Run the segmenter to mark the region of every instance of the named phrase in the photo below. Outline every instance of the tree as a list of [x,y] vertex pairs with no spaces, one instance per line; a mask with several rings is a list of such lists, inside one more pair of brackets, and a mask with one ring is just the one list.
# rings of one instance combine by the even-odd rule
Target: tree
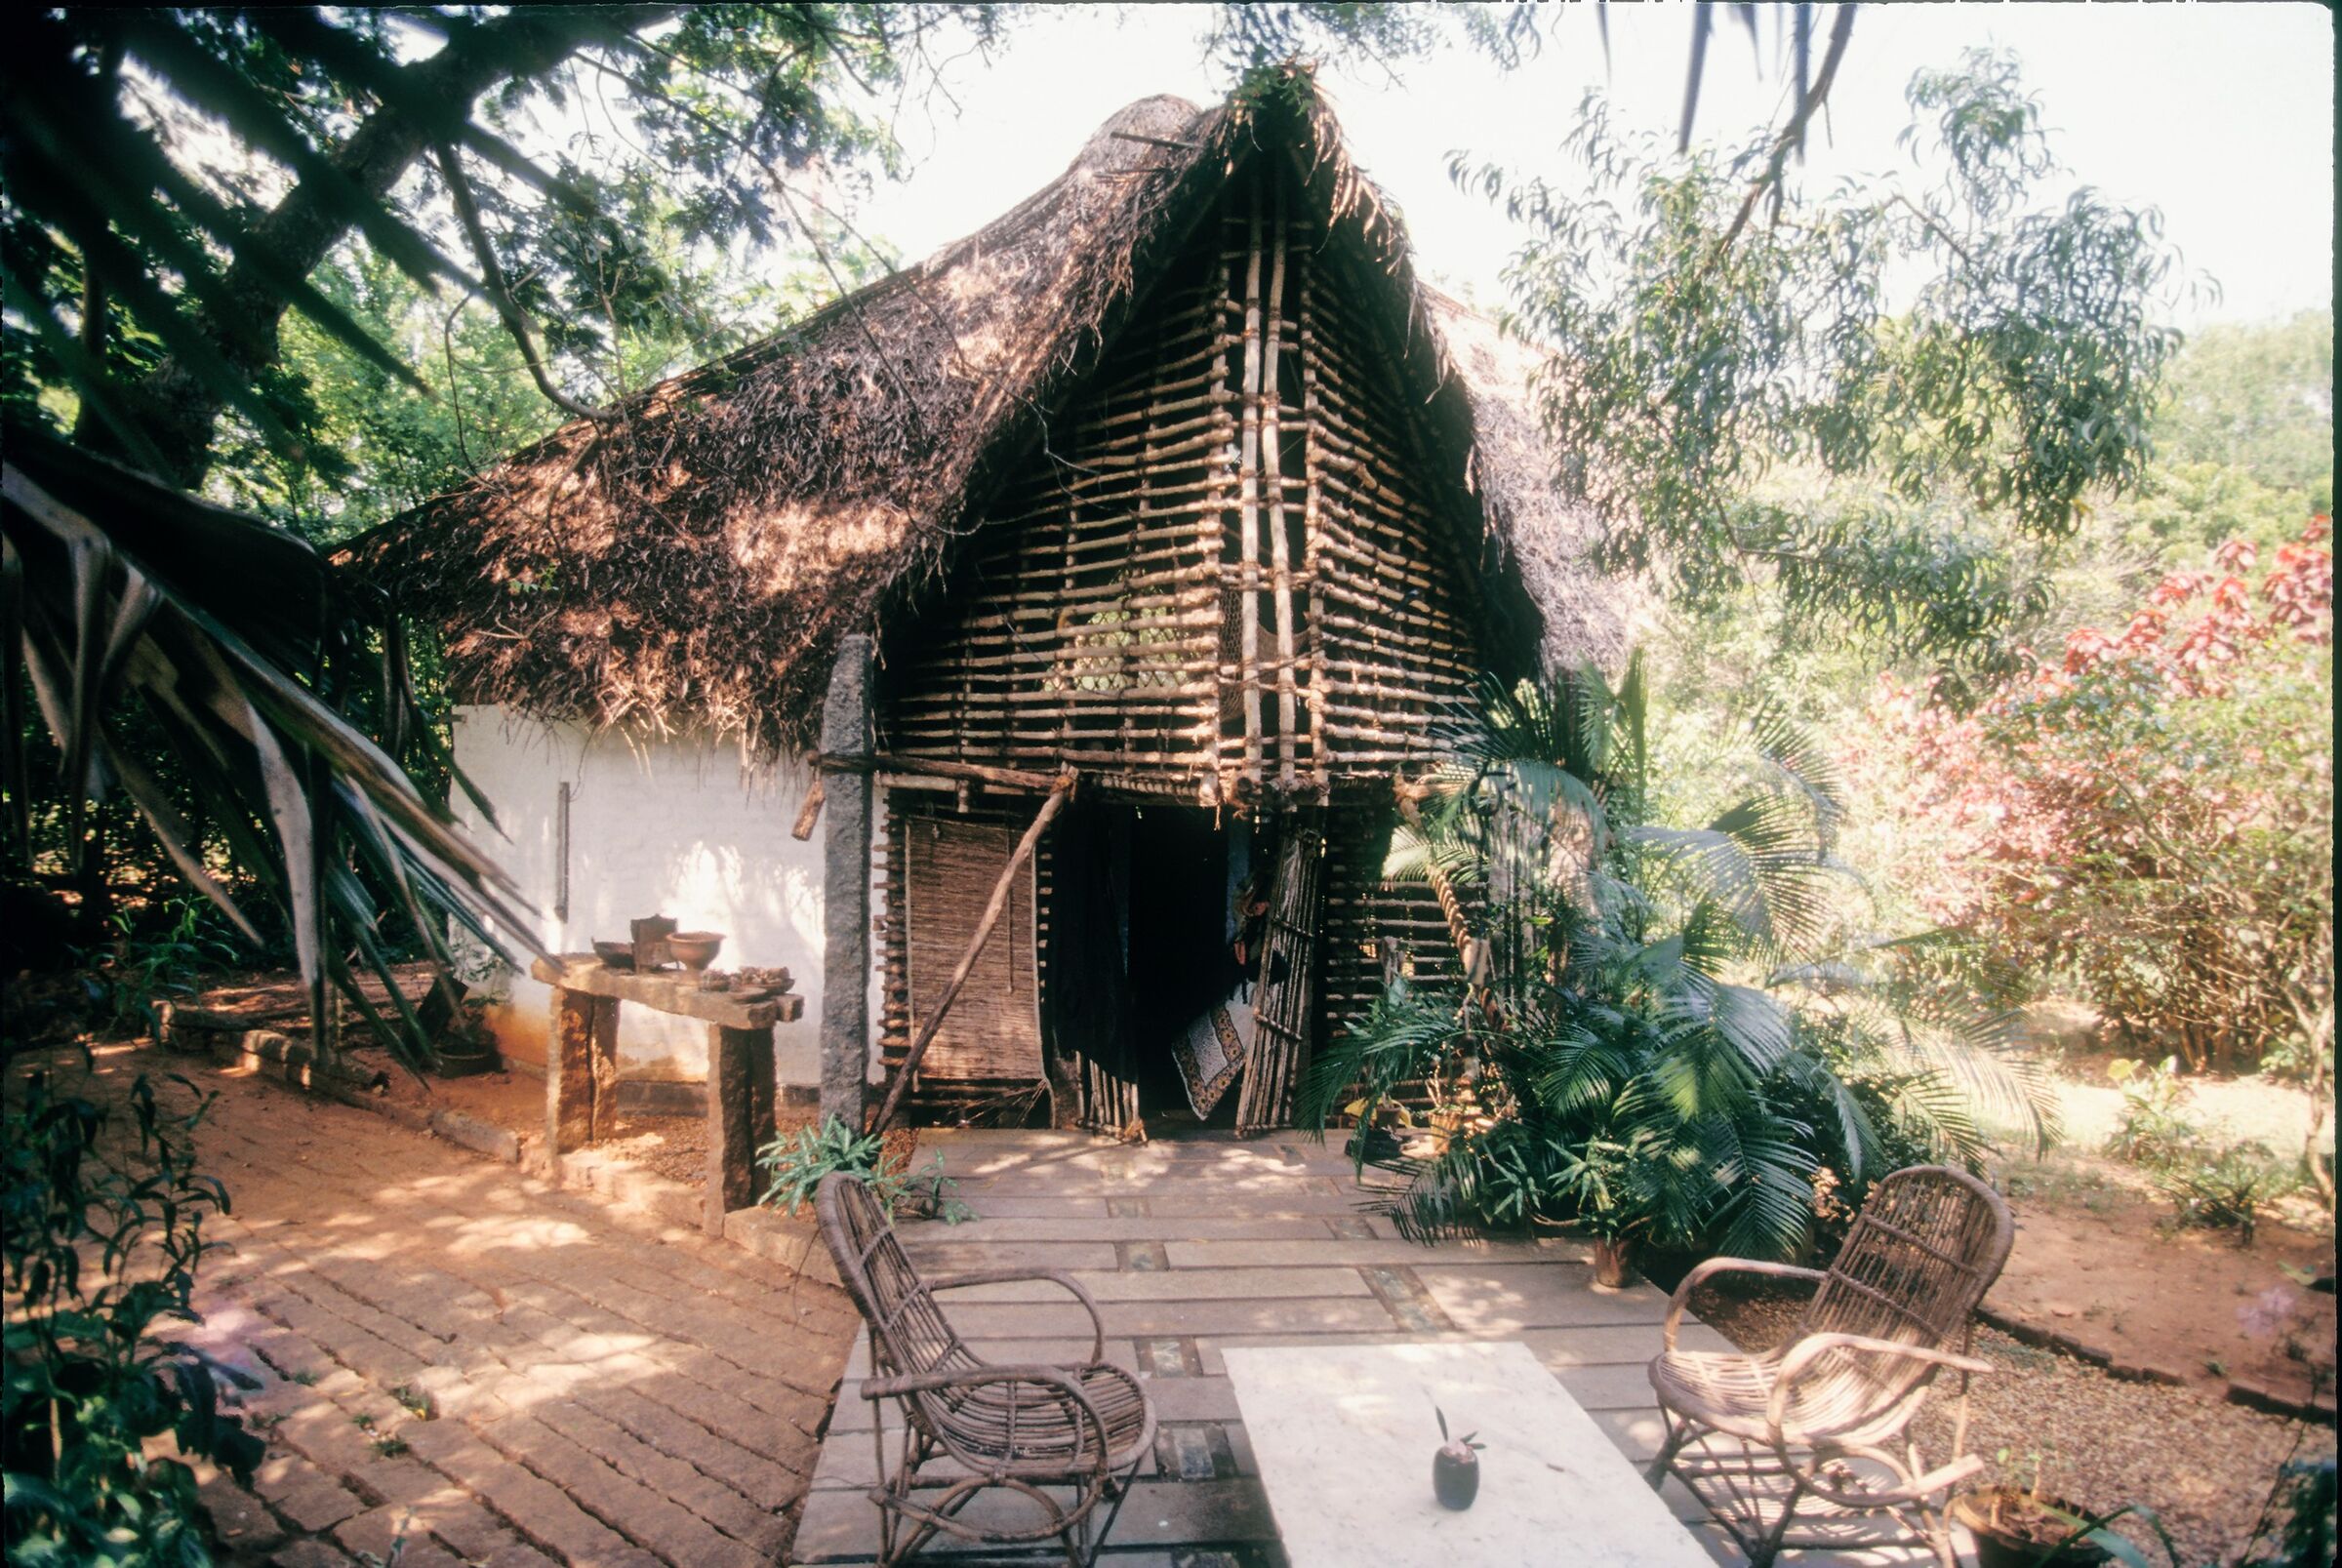
[[[1854,181],[1816,196],[1789,178],[1795,124],[1727,149],[1671,149],[1658,136],[1621,131],[1598,97],[1588,99],[1565,148],[1587,187],[1456,167],[1526,223],[1530,236],[1509,270],[1515,329],[1554,351],[1536,390],[1562,464],[1555,481],[1605,518],[1610,565],[1650,576],[1687,603],[1713,600],[1756,576],[1777,583],[1791,636],[1869,639],[1890,651],[1973,666],[1999,661],[2005,635],[2046,605],[2033,557],[2070,539],[2096,499],[2136,486],[2147,463],[2160,374],[2178,340],[2157,317],[2174,266],[2154,213],[2121,209],[2083,189],[2054,208],[2038,205],[2041,181],[2055,170],[2039,113],[2007,58],[1971,52],[1956,69],[1918,72],[1909,88],[1916,177]],[[1890,308],[1890,289],[1907,273],[1923,279],[1907,307]]]
[[2179,464],[2219,464],[2239,469],[2256,484],[2281,493],[2300,493],[2300,512],[2330,512],[2332,501],[2333,423],[2333,341],[2331,312],[2306,312],[2287,321],[2251,325],[2215,324],[2194,336],[2171,367],[2166,402],[2158,425],[2160,456]]
[[[508,12],[73,11],[35,19],[10,58],[0,245],[6,288],[5,694],[5,780],[18,860],[27,850],[26,685],[55,747],[68,854],[85,860],[88,802],[127,797],[181,873],[251,936],[258,932],[207,857],[205,823],[279,905],[315,998],[330,979],[358,999],[351,964],[386,965],[382,910],[439,957],[443,911],[501,946],[501,932],[531,940],[508,882],[407,775],[448,777],[444,746],[418,700],[403,631],[372,589],[338,579],[296,538],[183,496],[214,467],[224,411],[275,459],[328,474],[316,392],[283,363],[284,322],[293,311],[378,376],[420,388],[417,369],[311,278],[348,235],[425,291],[449,281],[489,301],[541,393],[566,410],[615,418],[557,383],[544,345],[580,366],[672,311],[671,279],[640,218],[666,202],[684,241],[768,243],[824,222],[786,172],[887,154],[875,96],[928,69],[916,49],[947,22],[990,37],[990,13],[946,7],[799,6],[687,11],[643,7]],[[504,134],[532,107],[569,102],[587,79],[622,97],[627,154],[544,168]],[[238,154],[212,171],[187,149],[208,119]],[[157,777],[159,747],[201,803],[194,827]],[[418,1058],[426,1048],[407,1016],[392,1037]],[[439,48],[409,60],[420,31],[438,34]],[[441,240],[460,232],[468,267]],[[79,451],[54,439],[69,421]]]
[[[663,300],[667,280],[645,260],[634,224],[644,191],[663,191],[695,236],[767,244],[808,231],[817,200],[788,176],[824,159],[846,165],[890,154],[877,95],[928,70],[918,49],[947,24],[989,40],[992,15],[980,7],[826,5],[690,9],[657,6],[525,9],[483,20],[456,12],[74,11],[36,21],[19,41],[9,104],[10,306],[58,380],[72,380],[85,401],[76,435],[136,459],[184,489],[208,472],[216,420],[232,406],[274,441],[298,442],[305,412],[298,387],[277,376],[283,319],[297,309],[389,374],[419,387],[413,370],[307,281],[353,231],[427,290],[450,282],[495,304],[548,397],[568,398],[541,366],[542,320],[592,338],[603,320],[636,324]],[[519,152],[509,138],[531,113],[573,106],[590,85],[598,101],[616,97],[619,137],[598,138],[590,169],[561,154],[550,169]],[[174,159],[190,115],[208,116],[291,181],[268,207]],[[156,340],[142,359],[115,354],[116,324]],[[625,259],[631,282],[610,289],[608,258]],[[401,54],[434,31],[441,47],[411,61]],[[460,232],[466,262],[450,255],[449,230]]]

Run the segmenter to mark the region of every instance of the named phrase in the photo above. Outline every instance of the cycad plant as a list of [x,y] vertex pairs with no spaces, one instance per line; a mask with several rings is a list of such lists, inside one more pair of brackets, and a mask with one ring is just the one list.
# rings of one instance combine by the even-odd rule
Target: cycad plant
[[1828,758],[1776,707],[1746,724],[1734,798],[1701,827],[1652,822],[1645,684],[1638,662],[1615,690],[1594,669],[1510,687],[1488,681],[1474,705],[1443,728],[1445,762],[1414,786],[1385,874],[1431,880],[1458,929],[1466,973],[1436,982],[1395,982],[1365,1018],[1316,1060],[1305,1087],[1305,1111],[1321,1126],[1346,1106],[1367,1122],[1418,1086],[1451,1109],[1436,1155],[1398,1162],[1405,1178],[1391,1211],[1415,1235],[1544,1216],[1577,1221],[1595,1234],[1761,1257],[1796,1253],[1813,1237],[1816,1176],[1827,1167],[1832,1197],[1858,1200],[1870,1179],[1918,1156],[1975,1163],[1988,1148],[1980,1110],[2044,1139],[2052,1132],[2040,1084],[2006,1049],[2000,1020],[1974,1017],[1907,979],[1916,943],[1851,942],[1842,912],[1860,887],[1830,852],[1841,806]]

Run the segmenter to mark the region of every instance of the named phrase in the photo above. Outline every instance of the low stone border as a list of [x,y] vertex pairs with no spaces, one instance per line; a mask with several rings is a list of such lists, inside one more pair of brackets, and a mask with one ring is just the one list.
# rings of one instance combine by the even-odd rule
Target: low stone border
[[[1978,1307],[1978,1319],[2023,1344],[2067,1354],[2104,1370],[2110,1377],[2123,1381],[2186,1387],[2196,1386],[2196,1378],[2169,1367],[2120,1361],[2108,1348],[1989,1307]],[[2337,1420],[2335,1399],[2330,1395],[2312,1400],[2298,1399],[2247,1380],[2228,1380],[2225,1394],[2227,1402],[2288,1419],[2332,1424]]]

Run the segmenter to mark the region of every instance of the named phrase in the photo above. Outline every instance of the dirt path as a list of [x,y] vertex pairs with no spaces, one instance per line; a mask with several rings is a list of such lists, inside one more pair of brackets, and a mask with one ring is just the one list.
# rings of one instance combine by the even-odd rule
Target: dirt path
[[[405,1538],[400,1567],[772,1563],[793,1527],[855,1322],[841,1292],[689,1231],[630,1229],[586,1199],[350,1108],[207,1073],[221,1098],[197,1138],[204,1167],[226,1183],[235,1210],[210,1231],[225,1246],[208,1262],[198,1299],[207,1322],[189,1338],[251,1381],[241,1408],[270,1445],[253,1495],[217,1476],[205,1488],[238,1561],[329,1568]],[[121,1094],[138,1070],[179,1066],[145,1052],[101,1057],[100,1092]]]
[[[2108,1076],[2106,1055],[2069,1055],[2056,1064],[2063,1145],[2038,1161],[2015,1146],[1992,1174],[2009,1200],[2019,1225],[2018,1246],[1987,1305],[2036,1339],[2046,1335],[2132,1377],[2187,1386],[2209,1395],[2292,1404],[2320,1395],[2330,1408],[2334,1380],[2335,1297],[2307,1284],[2334,1274],[2333,1222],[2303,1194],[2272,1206],[2248,1245],[2233,1232],[2179,1227],[2172,1202],[2155,1191],[2146,1170],[2101,1152],[2119,1125],[2123,1097]],[[2299,1149],[2309,1116],[2309,1100],[2297,1086],[2249,1077],[2191,1079],[2181,1112],[2220,1146],[2249,1139],[2280,1152]]]

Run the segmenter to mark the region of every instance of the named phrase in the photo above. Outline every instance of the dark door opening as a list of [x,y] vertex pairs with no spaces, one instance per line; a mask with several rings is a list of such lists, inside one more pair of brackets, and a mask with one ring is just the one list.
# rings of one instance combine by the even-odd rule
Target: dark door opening
[[[1239,978],[1230,945],[1231,832],[1203,809],[1152,805],[1133,809],[1128,840],[1127,966],[1132,1002],[1134,1073],[1141,1111],[1152,1133],[1199,1125],[1172,1051],[1174,1043],[1192,1022],[1226,999]],[[1233,1127],[1237,1095],[1226,1093],[1203,1125]]]

